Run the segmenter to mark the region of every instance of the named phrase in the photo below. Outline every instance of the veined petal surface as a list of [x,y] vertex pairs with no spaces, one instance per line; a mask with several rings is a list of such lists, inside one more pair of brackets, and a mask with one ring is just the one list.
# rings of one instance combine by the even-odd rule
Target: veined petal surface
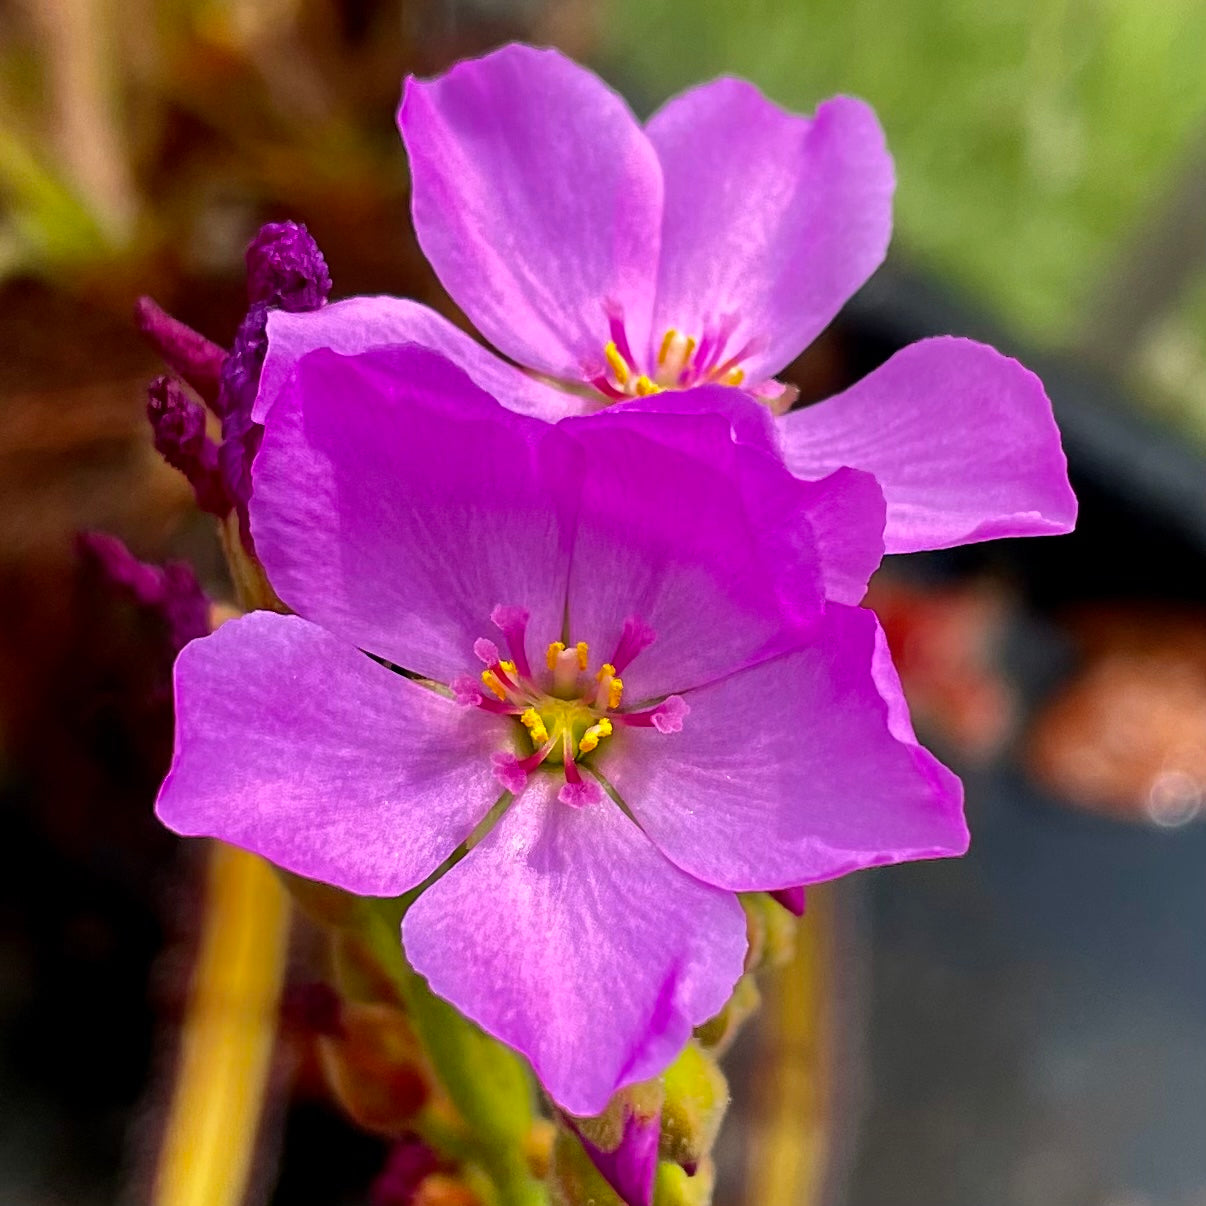
[[423,881],[462,843],[500,795],[488,759],[503,735],[503,719],[464,708],[380,666],[359,650],[298,617],[256,611],[185,647],[176,664],[176,738],[173,762],[156,804],[159,819],[178,833],[217,838],[252,851],[290,871],[364,895],[398,895]]
[[680,732],[666,735],[650,729],[625,728],[601,754],[600,767],[653,842],[677,865],[706,882],[736,890],[783,889],[829,879],[857,869],[911,859],[964,853],[968,841],[959,780],[914,741],[901,692],[872,612],[834,604],[804,647],[683,695],[690,708]]
[[962,338],[942,337],[919,341],[905,348],[843,393],[780,419],[785,459],[793,472],[803,477],[819,477],[844,464],[874,473],[887,499],[886,550],[893,554],[948,547],[995,538],[1058,534],[1072,530],[1077,508],[1050,403],[1039,378],[1016,361],[983,344]]
[[554,51],[511,44],[480,59],[461,62],[436,80],[408,79],[398,119],[411,165],[413,218],[420,245],[447,290],[482,334],[511,359],[554,377],[579,381],[585,360],[593,358],[601,369],[609,331],[606,304],[622,313],[630,340],[646,343],[656,270],[662,199],[661,173],[655,153],[625,102],[594,75]]
[[412,905],[403,922],[403,944],[412,963],[437,993],[453,1002],[485,1030],[524,1053],[554,1100],[572,1115],[597,1115],[618,1088],[659,1073],[689,1038],[693,1027],[720,1011],[741,973],[746,945],[744,914],[734,895],[704,885],[670,864],[610,800],[576,809],[557,802],[555,778],[539,773],[484,839]]
[[663,169],[665,200],[653,334],[672,328],[693,336],[705,333],[730,319],[737,321],[729,346],[734,353],[752,341],[750,354],[741,360],[747,381],[755,382],[779,372],[827,326],[841,307],[882,262],[890,239],[894,170],[878,120],[865,102],[844,96],[825,101],[811,119],[781,110],[746,81],[723,77],[674,97],[650,119],[646,129]]
[[261,424],[299,358],[322,347],[346,356],[382,347],[412,343],[441,353],[462,369],[480,387],[510,409],[552,421],[588,407],[584,400],[539,381],[505,361],[435,311],[412,300],[383,296],[360,296],[337,301],[315,311],[296,313],[278,310],[268,314],[268,347],[252,418]]
[[458,367],[434,353],[411,345],[376,349],[351,358],[322,349],[300,359],[269,415],[256,463],[250,513],[257,550],[280,597],[293,609],[343,638],[406,669],[446,683],[475,667],[473,642],[494,632],[490,614],[499,603],[529,608],[535,632],[560,632],[564,610],[568,556],[556,458],[548,471],[537,466],[546,444],[557,442],[558,428],[505,409],[475,386]]

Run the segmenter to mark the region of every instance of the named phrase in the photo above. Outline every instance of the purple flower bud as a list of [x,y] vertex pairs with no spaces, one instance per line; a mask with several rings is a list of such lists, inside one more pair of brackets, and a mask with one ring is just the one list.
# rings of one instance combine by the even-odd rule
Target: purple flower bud
[[218,398],[220,373],[226,354],[224,350],[167,313],[152,298],[143,296],[135,304],[135,320],[142,334],[174,373],[180,376],[208,405],[213,406]]
[[137,604],[159,614],[164,624],[172,657],[191,641],[209,633],[209,603],[191,567],[182,561],[169,562],[161,568],[139,561],[118,537],[102,532],[84,532],[77,536],[77,547],[82,555],[91,559],[110,582],[129,594]]
[[270,308],[266,303],[260,302],[252,305],[240,323],[229,354],[221,370],[219,403],[217,409],[225,427],[228,420],[249,421],[267,348],[266,324]]
[[800,886],[770,891],[771,897],[779,904],[797,917],[803,916],[805,909],[805,888]]
[[147,415],[152,427],[155,448],[169,464],[184,474],[193,487],[198,505],[204,510],[221,518],[229,512],[231,503],[219,471],[217,446],[207,437],[205,411],[201,405],[190,398],[179,383],[166,376],[159,376],[148,387]]
[[107,532],[81,532],[76,539],[77,548],[81,554],[95,562],[107,579],[127,592],[141,605],[155,607],[162,601],[163,587],[160,571],[155,567],[139,561],[119,538]]
[[634,1110],[627,1114],[620,1143],[611,1151],[602,1149],[585,1136],[572,1119],[566,1118],[570,1126],[577,1134],[584,1150],[597,1170],[627,1206],[650,1206],[657,1163],[661,1123],[660,1112],[648,1117]]
[[316,310],[326,302],[332,283],[325,259],[304,225],[288,221],[263,225],[246,252],[249,302],[253,305],[260,302],[292,312]]
[[413,1136],[404,1139],[395,1144],[388,1155],[385,1167],[375,1180],[370,1190],[370,1201],[373,1206],[411,1206],[420,1183],[429,1175],[439,1170],[441,1165],[437,1155],[419,1139]]

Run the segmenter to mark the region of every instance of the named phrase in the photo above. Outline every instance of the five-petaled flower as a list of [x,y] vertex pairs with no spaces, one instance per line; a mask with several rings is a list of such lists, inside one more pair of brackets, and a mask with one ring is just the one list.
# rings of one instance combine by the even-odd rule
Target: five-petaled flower
[[181,833],[216,836],[257,852],[291,871],[365,895],[396,895],[426,883],[402,923],[405,952],[435,990],[527,1057],[554,1100],[574,1114],[598,1113],[617,1088],[660,1072],[699,1024],[721,1009],[742,969],[746,927],[736,891],[789,888],[876,864],[961,853],[967,842],[958,781],[917,743],[874,615],[855,606],[883,551],[884,498],[871,475],[845,468],[813,483],[795,478],[756,436],[763,409],[736,391],[709,386],[699,411],[657,414],[621,408],[553,425],[502,407],[441,355],[409,345],[344,357],[323,349],[301,359],[278,390],[255,466],[250,511],[256,546],[277,592],[297,615],[254,613],[187,647],[177,664],[177,750],[157,806],[162,820]]
[[[644,405],[650,398],[711,383],[740,387],[781,413],[794,393],[774,378],[821,332],[882,260],[889,242],[894,172],[879,124],[867,104],[845,96],[826,101],[811,119],[783,111],[742,80],[720,78],[671,100],[642,127],[619,97],[591,74],[553,51],[510,45],[430,81],[408,80],[398,120],[411,162],[413,218],[420,244],[450,295],[508,362],[415,302],[384,297],[352,298],[311,314],[275,314],[269,318],[269,352],[255,418],[261,419],[292,364],[308,350],[324,346],[349,353],[410,340],[443,351],[507,407],[548,419],[614,405]],[[1038,379],[1015,361],[971,339],[936,338],[913,343],[841,395],[783,415],[777,424],[781,455],[796,475],[817,480],[843,464],[874,473],[887,500],[886,550],[904,552],[1003,537],[1070,531],[1076,507],[1049,402]]]

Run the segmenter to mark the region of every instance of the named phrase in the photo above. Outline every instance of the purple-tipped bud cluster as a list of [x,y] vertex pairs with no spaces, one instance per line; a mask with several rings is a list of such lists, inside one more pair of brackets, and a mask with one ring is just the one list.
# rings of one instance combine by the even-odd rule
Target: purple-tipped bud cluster
[[319,309],[327,300],[332,284],[325,259],[304,225],[287,221],[264,225],[248,248],[246,255],[248,294],[251,305],[259,303],[293,312]]
[[149,298],[139,299],[135,315],[140,329],[175,373],[192,387],[222,421],[221,445],[214,444],[205,433],[205,412],[172,378],[160,377],[151,385],[148,409],[157,448],[167,461],[186,475],[196,491],[199,507],[221,517],[236,509],[245,546],[252,549],[247,507],[251,491],[251,465],[259,448],[263,428],[251,418],[268,344],[267,327],[269,312],[278,309],[296,313],[324,306],[332,285],[326,261],[304,225],[288,221],[263,225],[246,252],[249,309],[241,322],[229,354],[166,313]]
[[230,512],[231,501],[219,468],[218,448],[206,433],[206,418],[204,408],[187,395],[183,387],[171,377],[161,376],[153,380],[148,389],[147,413],[152,429],[155,448],[171,466],[180,471],[193,487],[200,508],[221,518]]
[[416,1137],[408,1137],[395,1144],[388,1155],[385,1167],[374,1182],[370,1190],[371,1206],[412,1206],[419,1187],[426,1178],[441,1169],[441,1162],[435,1152]]
[[110,582],[129,595],[136,604],[159,613],[163,621],[173,656],[189,642],[210,632],[209,603],[191,567],[186,563],[178,561],[169,562],[161,568],[139,561],[119,538],[103,532],[85,532],[78,536],[77,545],[82,555],[92,560]]
[[226,354],[223,349],[167,313],[149,297],[140,297],[135,306],[135,320],[141,333],[172,370],[188,384],[211,407],[217,400],[220,374]]
[[246,256],[250,307],[238,330],[229,356],[223,364],[217,408],[222,420],[223,439],[219,462],[226,488],[239,513],[241,537],[249,550],[252,546],[246,510],[251,491],[251,465],[259,448],[263,428],[251,418],[267,347],[267,315],[275,308],[297,313],[324,306],[332,286],[325,259],[303,224],[284,222],[264,225],[250,246]]

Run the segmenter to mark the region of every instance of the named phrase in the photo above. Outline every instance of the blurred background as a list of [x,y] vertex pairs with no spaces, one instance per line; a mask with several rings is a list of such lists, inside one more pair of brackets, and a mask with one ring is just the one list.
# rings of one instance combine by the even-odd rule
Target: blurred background
[[[1008,542],[888,564],[873,586],[923,736],[967,779],[974,852],[964,861],[879,871],[842,886],[808,924],[827,927],[826,1056],[804,1126],[825,1131],[823,1206],[1206,1206],[1206,679],[1206,70],[1206,6],[1198,0],[743,0],[0,0],[0,928],[0,1206],[140,1202],[153,1160],[196,930],[198,855],[156,827],[149,808],[170,751],[169,650],[160,618],[123,596],[73,543],[81,529],[114,531],[146,559],[189,558],[213,597],[230,597],[212,524],[149,444],[143,388],[159,366],[130,319],[140,292],[225,346],[245,310],[242,251],[263,220],[304,220],[326,253],[338,295],[378,291],[418,297],[456,317],[419,255],[408,225],[406,165],[392,119],[404,73],[432,73],[511,37],[557,45],[600,70],[644,114],[685,85],[727,71],[802,112],[836,91],[860,94],[877,106],[898,165],[896,235],[889,263],[790,371],[805,404],[846,386],[909,340],[945,331],[988,339],[1040,370],[1056,405],[1083,514],[1077,534],[1055,540]],[[342,1124],[297,1075],[281,1071],[252,1186],[254,1202],[366,1203],[384,1148]],[[783,1083],[782,1008],[739,1051],[719,1202],[757,1206],[759,1120]]]

